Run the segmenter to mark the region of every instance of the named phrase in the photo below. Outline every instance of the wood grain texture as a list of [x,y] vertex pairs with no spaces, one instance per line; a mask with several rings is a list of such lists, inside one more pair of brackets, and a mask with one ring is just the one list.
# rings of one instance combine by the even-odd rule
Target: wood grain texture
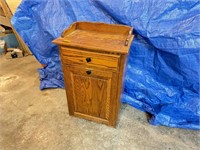
[[[78,22],[77,24],[77,28],[81,30],[88,31],[93,31],[97,32],[98,31],[100,33],[105,33],[107,35],[111,34],[126,35],[129,33],[130,29],[130,27],[128,26],[116,24],[107,24],[99,22],[95,22],[91,23],[92,22]],[[97,27],[98,25],[98,29]]]
[[[61,45],[69,47],[82,48],[87,49],[92,51],[105,52],[114,52],[123,54],[127,54],[128,52],[134,36],[133,35],[129,33],[133,29],[131,27],[120,25],[113,25],[102,23],[96,23],[80,22],[76,22],[71,26],[63,32],[62,37],[58,38],[52,42],[55,44]],[[130,39],[126,46],[127,38]]]
[[106,106],[107,106],[110,100],[110,99],[106,96],[110,94],[110,90],[108,94],[107,91],[107,89],[110,84],[110,80],[105,80],[103,79],[90,77],[73,74],[74,81],[74,85],[73,83],[74,89],[74,93],[78,93],[74,95],[75,100],[75,112],[80,112],[84,114],[88,114],[88,115],[100,118],[107,119],[108,119],[109,109],[108,110]]
[[[63,38],[59,38],[53,41],[55,43],[59,45],[60,54],[63,68],[68,104],[69,114],[73,116],[79,117],[100,123],[103,123],[110,126],[116,127],[120,105],[120,95],[123,88],[123,84],[124,67],[129,49],[134,36],[130,34],[130,27],[124,26],[107,25],[100,23],[94,23],[99,27],[95,27],[93,23],[75,23],[62,33]],[[128,46],[124,46],[124,42],[128,40]],[[85,58],[90,58],[89,63]]]
[[[119,59],[120,56],[119,55],[105,54],[100,53],[88,52],[81,50],[77,50],[70,48],[61,47],[62,55],[64,64],[71,65],[82,65],[88,67],[93,67],[107,69],[116,70],[118,69]],[[91,62],[87,62],[86,59],[89,58],[91,59]]]
[[[88,68],[80,68],[69,66],[65,66],[66,69],[65,73],[69,73],[66,76],[65,81],[66,79],[65,85],[66,83],[67,92],[68,104],[70,112],[73,111],[72,115],[76,112],[84,114],[90,116],[100,118],[106,120],[108,120],[110,116],[111,109],[110,102],[111,90],[111,86],[112,72],[105,72],[97,70],[93,70]],[[86,72],[87,70],[91,70],[91,74],[88,75]],[[70,82],[66,81],[70,80]]]
[[64,74],[64,78],[65,84],[66,92],[68,107],[69,115],[74,115],[74,105],[75,107],[74,101],[75,101],[73,97],[74,96],[73,83],[74,83],[73,79],[73,75],[70,70],[69,66],[62,65],[63,70]]
[[120,99],[121,93],[123,89],[124,72],[126,57],[127,59],[127,55],[121,55],[119,67],[119,73],[113,75],[113,79],[117,79],[115,80],[113,80],[114,86],[113,84],[114,88],[112,92],[117,94],[111,95],[113,96],[112,99],[111,104],[113,107],[112,111],[111,113],[113,114],[110,122],[111,122],[111,126],[116,126],[117,122],[117,120],[120,108],[121,103]]

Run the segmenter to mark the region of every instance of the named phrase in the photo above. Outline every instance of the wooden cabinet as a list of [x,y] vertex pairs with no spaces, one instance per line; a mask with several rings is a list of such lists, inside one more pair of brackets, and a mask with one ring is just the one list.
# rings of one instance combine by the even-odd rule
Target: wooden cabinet
[[116,126],[119,108],[120,106],[120,92],[121,94],[123,76],[125,63],[128,52],[131,42],[133,39],[132,31],[130,27],[117,25],[110,25],[102,23],[76,22],[71,27],[64,31],[61,37],[52,42],[59,45],[60,54],[61,58],[64,75],[67,97],[69,113],[70,115],[80,117],[85,119],[102,123],[112,126]]

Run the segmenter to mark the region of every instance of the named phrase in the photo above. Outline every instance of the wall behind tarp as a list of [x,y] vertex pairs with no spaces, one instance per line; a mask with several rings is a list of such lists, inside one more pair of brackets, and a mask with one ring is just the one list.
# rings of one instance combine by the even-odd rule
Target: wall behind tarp
[[12,13],[15,13],[16,10],[19,5],[22,1],[23,0],[6,0],[6,1],[8,5],[11,10]]
[[52,44],[51,41],[61,35],[62,31],[75,21],[90,21],[129,25],[135,28],[135,38],[132,44],[124,84],[125,88],[122,97],[122,101],[131,105],[134,107],[152,114],[151,123],[155,125],[164,125],[174,127],[193,129],[200,129],[199,122],[200,113],[199,90],[199,59],[200,37],[200,31],[199,27],[200,15],[199,11],[200,7],[200,2],[197,0],[141,0],[50,0],[23,0],[23,1],[12,19],[12,23],[31,50],[37,59],[42,64],[47,64],[47,68],[39,69],[41,80],[40,89],[63,87],[64,85],[58,50],[57,46]]

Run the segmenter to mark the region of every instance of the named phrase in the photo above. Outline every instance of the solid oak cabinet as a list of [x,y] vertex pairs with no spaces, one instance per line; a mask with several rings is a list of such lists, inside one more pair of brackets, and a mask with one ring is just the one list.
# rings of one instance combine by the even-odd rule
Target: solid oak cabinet
[[133,39],[132,28],[127,26],[117,25],[113,25],[101,23],[81,22],[76,22],[63,32],[62,36],[53,41],[53,43],[58,44],[60,53],[63,70],[68,104],[69,113],[70,115],[80,117],[89,120],[97,122],[106,124],[112,126],[116,126],[120,104],[120,93],[121,93],[124,68],[131,43]]

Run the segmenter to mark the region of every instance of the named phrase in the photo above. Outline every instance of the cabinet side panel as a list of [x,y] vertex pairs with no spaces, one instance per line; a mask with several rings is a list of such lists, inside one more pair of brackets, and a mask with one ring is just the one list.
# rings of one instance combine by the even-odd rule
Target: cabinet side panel
[[123,79],[125,64],[126,59],[126,55],[121,55],[120,59],[119,68],[119,73],[113,73],[112,84],[113,84],[112,89],[112,91],[111,96],[112,94],[111,103],[112,109],[110,122],[109,123],[110,125],[115,127],[117,124],[118,116],[120,108],[121,103],[121,99],[120,98],[123,87]]
[[72,83],[74,81],[71,81],[72,77],[71,79],[71,73],[69,69],[69,66],[68,68],[65,64],[64,66],[63,59],[63,58],[61,46],[59,46],[59,51],[61,60],[62,68],[64,76],[64,81],[66,94],[68,106],[69,115],[73,115],[75,113],[73,113],[74,111],[73,104],[74,106],[73,102]]
[[111,94],[111,99],[110,103],[111,109],[110,116],[109,125],[115,127],[116,125],[118,113],[118,109],[120,100],[119,101],[117,94],[118,96],[118,86],[121,86],[119,85],[118,84],[118,77],[119,73],[115,72],[114,71],[112,79],[111,83],[112,81]]
[[70,116],[71,115],[75,114],[74,113],[74,104],[75,106],[74,101],[74,93],[73,88],[74,86],[73,75],[68,66],[64,66],[63,64],[64,77],[65,83],[65,88],[67,96],[68,108]]

